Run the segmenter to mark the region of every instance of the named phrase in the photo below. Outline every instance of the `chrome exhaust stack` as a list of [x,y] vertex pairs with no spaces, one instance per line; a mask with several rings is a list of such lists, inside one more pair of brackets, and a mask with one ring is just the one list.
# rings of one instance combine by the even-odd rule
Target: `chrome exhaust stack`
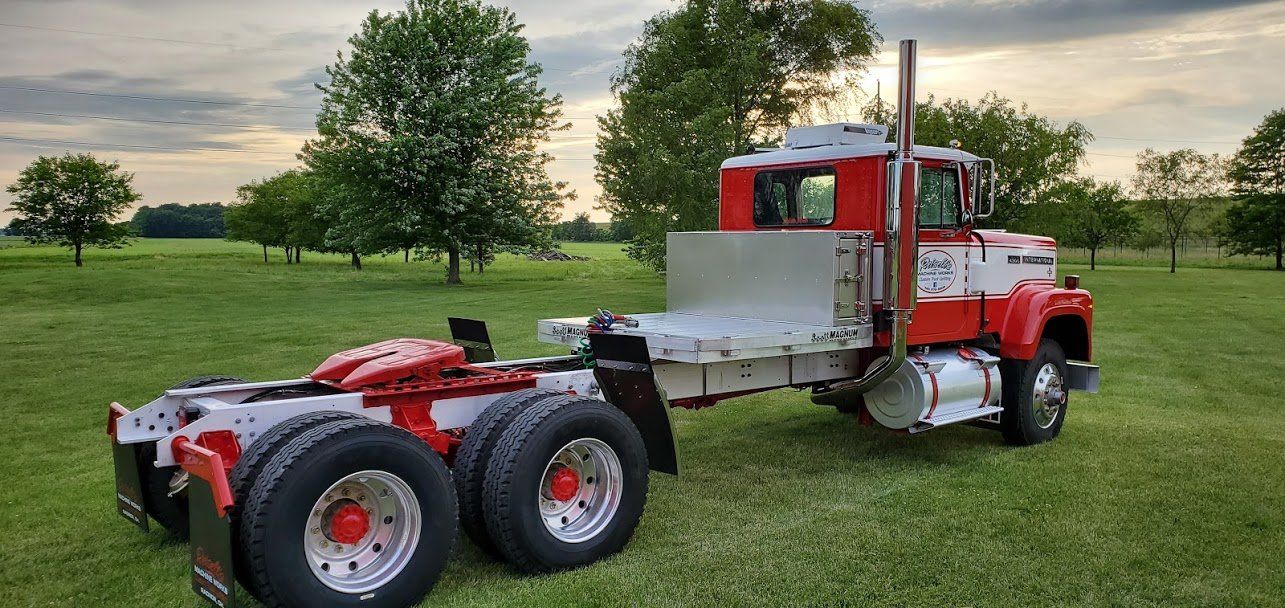
[[900,41],[898,109],[895,157],[887,166],[887,193],[884,238],[883,312],[890,318],[888,355],[880,359],[862,377],[833,384],[813,394],[812,399],[816,404],[840,405],[874,388],[898,370],[906,360],[908,330],[917,295],[918,246],[916,209],[920,186],[920,163],[913,158],[915,91],[917,42],[908,39]]

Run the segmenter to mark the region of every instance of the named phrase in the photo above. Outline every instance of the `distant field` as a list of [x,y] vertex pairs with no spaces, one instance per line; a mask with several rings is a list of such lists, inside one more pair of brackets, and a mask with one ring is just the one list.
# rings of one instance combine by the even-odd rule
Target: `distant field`
[[[520,575],[488,559],[465,541],[426,606],[1185,606],[1285,606],[1285,412],[1280,380],[1285,376],[1285,272],[1188,268],[1170,276],[1163,268],[1066,266],[1096,295],[1095,355],[1105,372],[1102,395],[1074,395],[1062,436],[1052,443],[1024,449],[1007,448],[993,432],[954,426],[913,438],[863,426],[790,390],[740,398],[700,411],[674,410],[684,472],[679,478],[656,474],[638,535],[621,555],[574,572],[538,577]],[[143,536],[114,513],[111,461],[103,426],[108,401],[140,406],[173,382],[204,373],[228,373],[261,380],[299,376],[337,350],[395,336],[447,337],[447,315],[485,318],[502,356],[519,358],[559,352],[534,340],[536,319],[587,314],[597,305],[623,312],[663,310],[664,279],[626,259],[616,244],[567,244],[567,251],[593,258],[586,262],[531,262],[505,255],[483,275],[465,273],[463,286],[444,287],[442,265],[373,257],[359,273],[342,257],[305,254],[302,266],[284,265],[279,251],[264,265],[258,247],[214,241],[143,241],[123,250],[89,251],[80,270],[61,249],[20,247],[0,239],[0,360],[3,364],[5,434],[0,446],[0,606],[201,606],[189,589],[187,548],[156,531]]]
[[[1212,245],[1207,248],[1199,244],[1190,244],[1184,252],[1181,248],[1178,253],[1178,268],[1205,268],[1274,269],[1274,258],[1263,256],[1228,256],[1220,254],[1220,250]],[[1136,249],[1123,248],[1118,250],[1113,247],[1098,251],[1097,264],[1111,266],[1145,266],[1168,267],[1169,261],[1169,249],[1165,248],[1153,248],[1145,251]],[[1060,248],[1059,257],[1062,262],[1089,265],[1089,254],[1087,250],[1068,248]]]

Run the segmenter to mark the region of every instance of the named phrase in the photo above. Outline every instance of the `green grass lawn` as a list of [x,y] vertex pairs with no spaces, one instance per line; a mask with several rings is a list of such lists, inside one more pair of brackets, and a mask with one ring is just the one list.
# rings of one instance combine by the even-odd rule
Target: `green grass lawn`
[[[1121,267],[1069,267],[1097,297],[1095,353],[1105,372],[1101,395],[1075,394],[1062,435],[1052,443],[1021,449],[1005,447],[996,433],[960,426],[911,437],[865,427],[790,390],[742,398],[702,411],[673,411],[685,469],[682,477],[654,475],[646,515],[624,553],[576,572],[535,577],[516,574],[461,541],[456,557],[425,606],[736,605],[1071,606],[1282,606],[1285,586],[1285,274],[1266,271]],[[263,264],[257,247],[213,241],[143,241],[123,250],[88,252],[80,270],[62,250],[16,246],[0,248],[0,353],[5,431],[0,445],[0,606],[200,606],[189,587],[187,550],[158,531],[143,535],[115,514],[110,453],[103,428],[109,400],[137,408],[174,382],[199,374],[222,373],[266,380],[302,375],[337,350],[394,336],[447,337],[447,315],[485,318],[503,357],[558,353],[534,339],[537,318],[587,314],[597,305],[625,312],[663,310],[664,280],[625,259],[613,244],[569,245],[590,262],[529,262],[507,257],[459,287],[445,287],[441,265],[377,258],[353,272],[342,258],[305,254],[303,265]]]

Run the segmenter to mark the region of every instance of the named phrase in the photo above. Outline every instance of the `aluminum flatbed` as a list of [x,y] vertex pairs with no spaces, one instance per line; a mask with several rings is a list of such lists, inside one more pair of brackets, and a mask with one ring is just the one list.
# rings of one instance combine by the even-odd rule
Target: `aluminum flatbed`
[[[869,324],[834,326],[676,312],[632,314],[639,324],[635,329],[618,324],[612,328],[614,333],[645,337],[653,359],[692,363],[710,363],[871,347],[873,338],[873,327]],[[586,317],[545,319],[538,322],[538,337],[541,342],[576,347],[586,334]]]

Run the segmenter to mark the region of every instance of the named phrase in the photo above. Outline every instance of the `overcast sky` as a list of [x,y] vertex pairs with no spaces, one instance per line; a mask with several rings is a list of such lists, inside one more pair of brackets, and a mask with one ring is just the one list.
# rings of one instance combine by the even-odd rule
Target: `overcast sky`
[[[237,185],[298,165],[294,154],[309,135],[320,96],[313,86],[369,9],[395,10],[401,2],[339,0],[178,2],[155,0],[1,0],[0,17],[0,183],[8,185],[36,155],[89,150],[134,172],[144,204],[231,201]],[[1285,3],[1224,0],[1030,0],[1020,1],[918,0],[863,2],[887,43],[862,83],[867,95],[880,79],[886,91],[895,86],[896,40],[907,36],[920,39],[920,94],[975,99],[992,89],[1058,121],[1080,120],[1097,136],[1083,174],[1127,181],[1138,149],[1194,147],[1205,152],[1231,152],[1269,110],[1285,105]],[[555,137],[552,177],[569,181],[580,197],[566,211],[592,210],[598,189],[593,179],[594,117],[612,104],[608,83],[623,48],[639,33],[643,20],[674,5],[666,0],[519,0],[507,3],[524,23],[549,90],[562,93],[572,129]],[[0,226],[13,215],[0,210]],[[10,196],[0,193],[0,207],[6,207]]]

